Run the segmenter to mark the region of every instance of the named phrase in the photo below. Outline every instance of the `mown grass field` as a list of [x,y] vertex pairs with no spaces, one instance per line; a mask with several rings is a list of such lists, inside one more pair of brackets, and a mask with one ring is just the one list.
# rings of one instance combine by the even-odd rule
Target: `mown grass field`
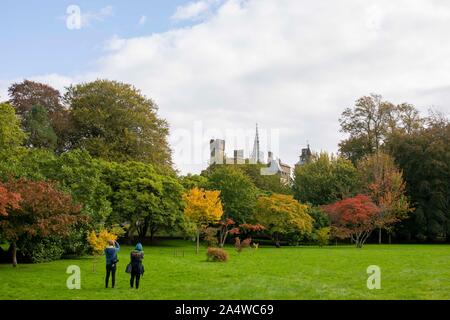
[[[97,271],[93,272],[93,258],[89,257],[38,264],[23,264],[14,269],[9,265],[0,265],[0,299],[412,299],[450,299],[450,245],[366,245],[362,250],[350,246],[310,247],[284,247],[279,249],[271,247],[262,247],[257,250],[249,249],[239,254],[231,247],[225,248],[230,254],[230,261],[223,263],[206,262],[205,248],[196,256],[193,242],[170,241],[154,247],[145,247],[145,264],[146,271],[139,290],[129,288],[129,276],[124,271],[129,258],[130,247],[122,246],[119,258],[116,289],[104,289],[104,257],[98,257]],[[66,268],[70,265],[78,265],[81,269],[81,290],[67,290],[66,285]],[[366,268],[370,265],[378,265],[381,269],[381,290],[369,290],[366,285],[367,277]],[[178,250],[178,256],[173,255]]]

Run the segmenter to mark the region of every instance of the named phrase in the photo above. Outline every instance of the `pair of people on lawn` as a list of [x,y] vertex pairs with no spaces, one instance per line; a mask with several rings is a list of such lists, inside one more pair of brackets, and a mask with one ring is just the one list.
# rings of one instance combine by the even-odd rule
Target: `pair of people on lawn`
[[[144,256],[144,252],[141,243],[138,243],[135,248],[130,254],[130,262],[127,268],[126,272],[131,273],[130,284],[130,288],[134,287],[138,290],[141,275],[143,274],[144,270],[142,263]],[[115,286],[115,277],[118,259],[117,254],[120,250],[120,246],[117,241],[109,240],[108,243],[108,247],[104,249],[106,260],[106,270],[105,287],[108,288],[109,280],[111,275],[111,284],[113,289]]]

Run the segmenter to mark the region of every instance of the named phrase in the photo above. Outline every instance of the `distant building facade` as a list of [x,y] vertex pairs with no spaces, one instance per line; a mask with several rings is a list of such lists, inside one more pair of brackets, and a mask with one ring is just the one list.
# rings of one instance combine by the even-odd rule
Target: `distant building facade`
[[[264,153],[260,150],[260,146],[258,129],[258,125],[256,125],[256,130],[252,153],[248,159],[245,159],[243,149],[233,151],[233,157],[227,157],[225,151],[225,140],[217,139],[210,139],[210,164],[243,164],[247,163],[252,164],[264,164]],[[287,185],[291,185],[293,181],[293,168],[279,159],[275,159],[273,152],[268,151],[267,163],[267,167],[261,169],[261,175],[278,175],[282,184]],[[301,153],[299,161],[295,165],[295,167],[303,165],[307,163],[311,160],[312,154],[309,143],[306,148],[301,149]]]
[[239,150],[234,150],[233,155],[233,164],[245,164],[244,152],[245,151],[241,149]]
[[281,183],[287,185],[291,185],[292,183],[292,168],[288,165],[284,163],[279,159],[279,161],[278,159],[280,165],[281,171],[279,172],[280,178]]
[[284,163],[279,159],[274,159],[273,154],[270,150],[268,153],[268,170],[266,170],[268,176],[269,175],[278,175],[280,178],[280,182],[285,185],[290,185],[292,182],[292,169],[289,165]]

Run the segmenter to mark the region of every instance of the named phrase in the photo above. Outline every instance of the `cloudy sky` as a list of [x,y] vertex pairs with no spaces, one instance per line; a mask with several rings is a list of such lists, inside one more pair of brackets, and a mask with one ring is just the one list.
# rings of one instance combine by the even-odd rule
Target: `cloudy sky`
[[101,78],[113,79],[131,83],[158,103],[160,115],[169,121],[172,133],[170,138],[176,166],[184,173],[197,172],[206,166],[210,138],[226,138],[228,154],[237,148],[250,152],[256,122],[261,128],[262,150],[272,149],[282,161],[292,165],[297,161],[300,150],[308,141],[314,150],[336,152],[340,138],[338,118],[344,108],[352,105],[359,96],[376,93],[395,103],[410,102],[424,112],[431,106],[443,112],[450,112],[450,2],[443,0],[375,0],[371,1],[351,0],[210,0],[188,1],[179,0],[127,1],[109,0],[57,1],[44,0],[38,2],[1,0],[0,40],[3,45],[0,51],[0,99],[6,99],[6,89],[13,82],[26,78],[45,82],[63,91],[70,84]]

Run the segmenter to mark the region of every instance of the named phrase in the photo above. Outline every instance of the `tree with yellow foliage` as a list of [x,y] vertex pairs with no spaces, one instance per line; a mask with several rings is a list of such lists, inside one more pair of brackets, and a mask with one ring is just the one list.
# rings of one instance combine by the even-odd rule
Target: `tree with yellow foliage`
[[255,221],[265,227],[266,230],[270,235],[274,241],[276,246],[280,247],[281,236],[294,233],[309,234],[312,232],[314,219],[308,214],[308,206],[300,203],[291,196],[289,195],[277,194],[273,194],[269,196],[260,196],[257,201],[257,210],[254,217]]
[[87,240],[92,250],[94,255],[93,272],[97,271],[96,270],[97,256],[102,255],[105,249],[108,245],[108,241],[113,240],[111,241],[116,241],[118,237],[118,233],[119,233],[117,229],[109,231],[104,229],[99,232],[92,231],[87,235]]
[[223,214],[223,209],[220,197],[220,191],[207,191],[195,187],[183,195],[183,199],[185,202],[184,214],[189,220],[195,224],[197,228],[196,237],[197,243],[196,252],[198,255],[199,249],[199,244],[200,232],[212,223],[217,223],[221,218]]

